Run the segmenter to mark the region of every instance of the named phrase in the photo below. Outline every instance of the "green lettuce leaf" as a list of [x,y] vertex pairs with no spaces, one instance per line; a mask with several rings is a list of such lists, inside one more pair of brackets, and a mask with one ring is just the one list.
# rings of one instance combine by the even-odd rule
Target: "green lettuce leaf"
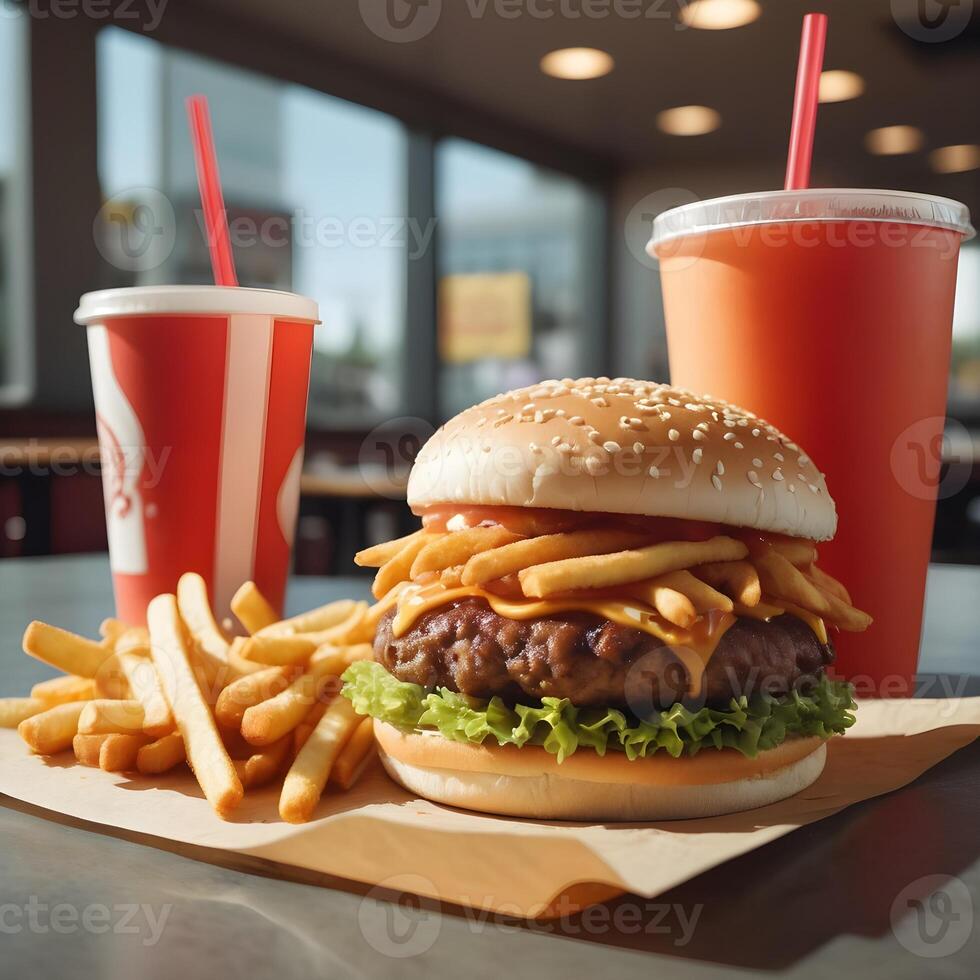
[[622,751],[632,760],[664,751],[675,758],[705,749],[732,748],[751,758],[793,736],[829,738],[853,725],[855,704],[851,684],[822,678],[805,694],[795,691],[779,698],[763,693],[731,699],[727,707],[691,709],[679,703],[641,720],[614,708],[576,707],[566,699],[544,697],[539,706],[507,706],[498,696],[487,700],[473,698],[442,688],[428,691],[419,685],[398,681],[379,664],[360,660],[344,671],[342,692],[358,713],[375,717],[403,730],[433,730],[454,741],[481,743],[490,736],[500,745],[539,745],[562,761],[581,748],[597,752]]

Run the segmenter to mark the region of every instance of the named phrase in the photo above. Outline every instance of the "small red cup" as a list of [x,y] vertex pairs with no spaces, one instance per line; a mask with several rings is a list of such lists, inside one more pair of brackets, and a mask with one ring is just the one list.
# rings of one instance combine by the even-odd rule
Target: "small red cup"
[[87,330],[102,467],[110,557],[118,617],[142,625],[148,602],[157,594],[174,591],[180,575],[191,570],[205,577],[218,619],[229,614],[231,597],[242,582],[253,579],[272,604],[281,611],[298,506],[313,333],[319,314],[315,301],[282,291],[216,286],[152,286],[99,291],[83,295],[74,319]]

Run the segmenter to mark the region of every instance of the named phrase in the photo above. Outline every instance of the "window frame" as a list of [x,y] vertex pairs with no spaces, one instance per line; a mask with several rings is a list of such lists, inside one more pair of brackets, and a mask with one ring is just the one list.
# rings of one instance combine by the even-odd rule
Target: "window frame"
[[[96,100],[96,36],[108,25],[142,33],[138,25],[122,20],[30,18],[30,91],[32,196],[35,238],[31,276],[35,301],[34,329],[36,382],[29,401],[34,405],[80,413],[91,405],[84,331],[64,319],[64,309],[98,281],[99,257],[91,242],[91,225],[99,207]],[[597,296],[587,315],[598,323],[585,356],[598,375],[606,370],[610,356],[610,215],[615,165],[605,158],[509,124],[421,86],[391,80],[340,55],[296,41],[249,22],[229,19],[183,5],[170,7],[151,37],[158,42],[381,111],[401,122],[407,131],[406,214],[423,225],[435,217],[435,149],[440,138],[455,137],[486,145],[582,181],[598,194],[602,209],[595,219]],[[437,235],[431,248],[415,260],[406,257],[404,355],[402,359],[402,412],[434,423],[440,419],[436,322]],[[50,194],[55,168],[70,159],[76,173],[63,196]],[[59,269],[57,288],[41,271]],[[336,429],[310,429],[313,435],[333,433]]]

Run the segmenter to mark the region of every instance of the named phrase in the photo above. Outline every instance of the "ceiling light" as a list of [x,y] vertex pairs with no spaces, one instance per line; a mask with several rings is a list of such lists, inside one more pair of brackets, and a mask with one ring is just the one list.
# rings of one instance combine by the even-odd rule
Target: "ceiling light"
[[907,125],[894,125],[871,130],[865,135],[865,145],[868,152],[878,155],[895,155],[913,153],[922,147],[924,140],[923,132],[915,127]]
[[540,68],[544,73],[557,78],[579,80],[595,78],[608,74],[614,68],[614,59],[606,52],[598,49],[585,47],[575,47],[555,50],[547,54],[541,59]]
[[853,99],[863,94],[865,86],[862,77],[852,71],[838,70],[826,70],[821,73],[819,84],[819,102],[824,103],[833,103]]
[[721,115],[715,110],[706,106],[696,105],[687,105],[664,110],[657,114],[656,123],[659,129],[663,132],[671,135],[686,136],[692,136],[705,134],[717,129],[721,124]]
[[930,163],[934,171],[947,174],[964,172],[980,168],[980,146],[973,144],[960,144],[941,147],[932,151],[929,156]]
[[680,19],[687,26],[704,30],[722,30],[740,27],[755,21],[761,15],[761,8],[757,0],[692,0],[680,9]]

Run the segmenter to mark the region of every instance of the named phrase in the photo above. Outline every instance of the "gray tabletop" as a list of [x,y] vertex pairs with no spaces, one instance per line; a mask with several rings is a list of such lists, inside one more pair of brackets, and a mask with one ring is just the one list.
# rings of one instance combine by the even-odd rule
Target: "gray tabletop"
[[[0,976],[108,977],[116,974],[187,978],[233,975],[292,977],[498,977],[501,973],[538,978],[646,974],[659,977],[745,976],[745,971],[792,976],[975,977],[980,971],[980,929],[973,928],[980,901],[980,837],[976,832],[980,795],[980,745],[973,743],[901,791],[848,809],[700,876],[651,901],[627,896],[579,915],[544,924],[523,924],[329,880],[323,888],[246,874],[49,820],[8,799],[0,812]],[[11,560],[0,564],[0,695],[17,695],[53,672],[21,655],[17,640],[28,618],[38,618],[91,635],[112,606],[107,564],[101,557]],[[921,669],[958,693],[979,693],[980,653],[980,568],[935,567],[930,575]],[[366,594],[366,580],[294,579],[289,606],[296,611],[341,595]]]

